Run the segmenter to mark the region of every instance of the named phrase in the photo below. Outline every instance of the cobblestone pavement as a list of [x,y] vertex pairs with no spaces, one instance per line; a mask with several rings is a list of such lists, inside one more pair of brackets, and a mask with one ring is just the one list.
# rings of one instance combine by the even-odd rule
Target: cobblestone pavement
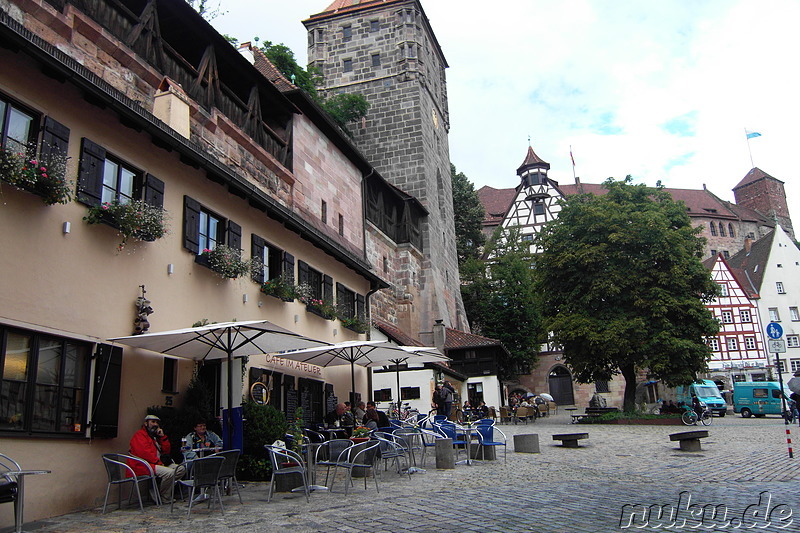
[[[465,531],[508,532],[608,532],[629,529],[644,531],[716,530],[729,531],[740,529],[800,532],[800,458],[788,459],[785,428],[780,418],[750,419],[730,416],[715,419],[699,453],[680,452],[668,435],[689,429],[683,426],[640,426],[570,425],[565,413],[524,425],[501,425],[510,439],[507,463],[501,459],[468,466],[459,464],[455,470],[436,470],[432,454],[427,455],[427,472],[402,477],[390,471],[381,473],[380,493],[357,482],[345,499],[341,474],[331,493],[315,492],[307,504],[303,495],[278,494],[266,504],[267,484],[249,482],[242,487],[244,506],[235,497],[225,497],[225,515],[201,505],[187,519],[185,503],[176,504],[175,512],[150,505],[143,515],[135,505],[101,515],[99,508],[33,523],[29,530],[43,533],[80,532],[266,532],[290,529],[297,532],[417,532]],[[513,433],[539,433],[541,452],[537,454],[513,453]],[[590,433],[577,450],[555,446],[552,434],[578,431]],[[685,508],[687,503],[718,506],[718,517],[712,518],[708,507],[701,526],[702,511],[692,516]],[[659,506],[679,508],[678,520],[671,529],[668,512],[661,524],[655,511]],[[632,521],[620,519],[625,505],[640,511]],[[766,517],[752,512],[769,507]],[[642,505],[653,510],[645,520]],[[747,508],[749,521],[739,523]],[[794,434],[800,434],[798,426],[790,426]]]

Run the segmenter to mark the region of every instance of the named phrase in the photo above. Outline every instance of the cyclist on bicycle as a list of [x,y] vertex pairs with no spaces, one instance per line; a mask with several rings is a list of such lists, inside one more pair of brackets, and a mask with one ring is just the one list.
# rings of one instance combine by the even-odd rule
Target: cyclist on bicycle
[[700,420],[705,409],[702,403],[694,393],[692,396],[692,410],[696,413],[698,421]]

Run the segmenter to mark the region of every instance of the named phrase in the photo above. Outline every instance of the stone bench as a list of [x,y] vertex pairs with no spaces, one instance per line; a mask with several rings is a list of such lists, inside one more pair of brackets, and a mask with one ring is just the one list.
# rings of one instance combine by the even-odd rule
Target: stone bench
[[670,441],[679,441],[680,447],[681,450],[690,452],[701,451],[701,443],[700,439],[708,437],[708,431],[704,430],[698,430],[696,431],[692,431],[670,434]]
[[540,453],[539,440],[539,434],[518,434],[514,436],[514,451],[520,453]]
[[579,446],[578,440],[588,439],[589,436],[588,433],[572,433],[570,434],[559,434],[553,435],[552,440],[561,441],[563,447],[574,448],[578,448]]

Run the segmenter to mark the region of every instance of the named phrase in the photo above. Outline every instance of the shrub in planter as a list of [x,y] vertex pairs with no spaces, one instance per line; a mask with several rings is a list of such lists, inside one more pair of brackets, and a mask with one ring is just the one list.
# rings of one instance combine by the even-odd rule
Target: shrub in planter
[[90,224],[106,223],[117,229],[122,236],[122,240],[119,246],[120,251],[126,244],[128,239],[132,238],[143,241],[153,241],[164,236],[167,232],[166,221],[167,212],[163,208],[151,205],[141,200],[133,200],[126,203],[116,201],[103,203],[99,205],[90,207],[87,216],[83,218]]
[[0,148],[0,178],[17,188],[39,195],[45,204],[52,205],[59,203],[65,204],[72,200],[73,183],[66,178],[68,158],[56,152],[37,158],[29,155],[33,150],[19,152],[6,148]]
[[257,404],[251,400],[243,405],[242,415],[245,421],[243,427],[243,453],[237,468],[237,477],[242,480],[260,481],[269,479],[271,469],[268,454],[264,448],[264,444],[271,444],[276,440],[284,440],[287,429],[287,425],[284,414],[271,406]]

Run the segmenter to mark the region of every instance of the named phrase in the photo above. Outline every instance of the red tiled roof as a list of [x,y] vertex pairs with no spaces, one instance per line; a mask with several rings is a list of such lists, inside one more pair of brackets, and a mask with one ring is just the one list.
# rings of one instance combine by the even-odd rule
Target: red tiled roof
[[518,175],[526,166],[537,166],[545,168],[550,170],[550,164],[541,159],[533,150],[532,146],[529,146],[527,154],[525,159],[517,170]]
[[306,21],[310,21],[344,13],[354,12],[372,7],[400,2],[405,0],[335,0],[322,12],[310,16]]
[[734,192],[737,189],[745,186],[765,178],[770,178],[783,183],[772,176],[766,173],[760,169],[755,167],[750,170],[740,182],[733,188]]
[[276,68],[262,51],[258,47],[250,45],[249,48],[252,52],[255,60],[254,66],[263,76],[271,82],[282,92],[294,90],[298,88],[294,85]]
[[486,216],[484,222],[488,220],[496,219],[498,223],[502,220],[516,195],[516,189],[512,188],[508,189],[498,189],[488,186],[483,186],[477,192],[478,197],[485,210]]
[[446,328],[446,332],[445,349],[454,349],[474,347],[495,346],[502,346],[499,340],[489,338],[473,334],[450,328]]
[[741,250],[729,258],[727,262],[733,271],[735,268],[738,274],[739,270],[743,276],[737,278],[744,284],[752,284],[752,291],[757,293],[760,292],[764,274],[775,234],[775,229],[762,238],[752,243],[749,253],[746,248]]
[[411,346],[424,346],[421,342],[416,339],[395,326],[381,320],[374,319],[373,322],[377,329],[385,334],[392,340],[400,345]]

